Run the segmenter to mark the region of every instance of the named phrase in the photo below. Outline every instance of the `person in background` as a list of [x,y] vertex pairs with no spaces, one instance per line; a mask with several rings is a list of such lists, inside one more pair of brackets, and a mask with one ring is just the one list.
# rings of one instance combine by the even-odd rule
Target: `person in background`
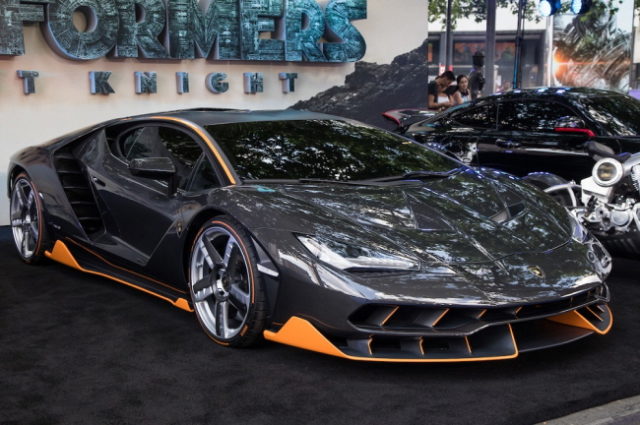
[[482,96],[482,92],[484,87],[485,81],[483,74],[484,59],[484,55],[478,50],[473,56],[473,68],[469,76],[469,82],[471,93],[471,100],[474,100]]
[[452,101],[446,91],[449,86],[455,79],[453,72],[449,71],[445,71],[433,81],[428,84],[428,101],[427,105],[429,109],[440,111],[444,110],[452,106]]
[[471,100],[471,93],[469,89],[469,78],[465,75],[461,74],[456,78],[457,84],[456,86],[449,86],[446,91],[452,101],[452,105],[458,105],[467,102]]

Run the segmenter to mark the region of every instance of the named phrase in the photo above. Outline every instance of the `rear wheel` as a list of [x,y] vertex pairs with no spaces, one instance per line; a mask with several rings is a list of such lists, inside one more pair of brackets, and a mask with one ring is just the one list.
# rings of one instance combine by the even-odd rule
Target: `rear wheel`
[[245,347],[253,344],[258,340],[263,329],[266,314],[262,279],[257,269],[257,255],[248,233],[234,220],[224,216],[207,221],[201,228],[195,239],[190,256],[189,269],[189,287],[197,319],[209,337],[219,344],[236,347]]
[[44,228],[42,202],[34,184],[25,173],[21,173],[14,180],[12,187],[10,202],[10,217],[13,236],[16,247],[22,259],[27,263],[32,264],[38,262],[43,258],[44,254],[46,238],[46,232]]

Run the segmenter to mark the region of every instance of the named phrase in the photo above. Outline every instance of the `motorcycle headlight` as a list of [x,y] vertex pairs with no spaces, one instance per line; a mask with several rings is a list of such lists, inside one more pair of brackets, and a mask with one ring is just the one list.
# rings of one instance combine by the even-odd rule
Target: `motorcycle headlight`
[[572,227],[572,239],[577,242],[581,243],[585,243],[589,239],[590,235],[588,231],[580,222],[576,217],[571,214],[569,214],[570,219]]
[[592,172],[592,176],[596,183],[602,186],[608,187],[617,184],[622,178],[624,174],[622,164],[617,160],[610,158],[605,158],[598,161],[595,165]]
[[418,262],[406,257],[370,248],[333,240],[319,239],[307,236],[297,235],[298,240],[317,258],[321,261],[342,270],[348,271],[367,270],[398,270],[409,271],[418,269]]

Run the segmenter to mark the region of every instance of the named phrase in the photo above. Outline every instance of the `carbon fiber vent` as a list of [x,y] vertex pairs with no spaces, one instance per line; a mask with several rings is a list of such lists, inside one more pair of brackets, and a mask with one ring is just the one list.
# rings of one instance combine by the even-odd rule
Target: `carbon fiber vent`
[[65,193],[69,202],[83,229],[88,235],[102,231],[104,228],[95,199],[92,192],[85,174],[82,170],[81,165],[75,156],[67,149],[63,149],[54,153],[54,165]]
[[[392,333],[398,333],[408,335],[451,336],[467,335],[489,326],[524,321],[556,315],[571,310],[576,310],[582,313],[583,309],[597,311],[597,306],[589,306],[608,298],[608,292],[605,285],[600,286],[559,301],[502,308],[442,307],[424,307],[393,305],[367,304],[356,310],[349,318],[351,324],[360,330],[381,335]],[[594,315],[584,313],[585,317],[597,320]]]

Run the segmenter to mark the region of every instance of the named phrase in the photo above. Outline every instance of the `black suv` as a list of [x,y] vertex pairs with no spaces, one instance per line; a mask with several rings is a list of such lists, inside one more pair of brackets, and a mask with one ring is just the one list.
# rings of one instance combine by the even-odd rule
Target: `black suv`
[[493,95],[455,107],[437,115],[399,128],[400,132],[423,143],[440,145],[475,165],[497,168],[521,176],[537,171],[547,171],[571,180],[579,181],[591,174],[593,161],[585,151],[585,143],[591,140],[599,142],[612,148],[616,153],[640,151],[640,101],[626,95],[610,91],[582,88],[554,88],[546,88],[517,90]]

